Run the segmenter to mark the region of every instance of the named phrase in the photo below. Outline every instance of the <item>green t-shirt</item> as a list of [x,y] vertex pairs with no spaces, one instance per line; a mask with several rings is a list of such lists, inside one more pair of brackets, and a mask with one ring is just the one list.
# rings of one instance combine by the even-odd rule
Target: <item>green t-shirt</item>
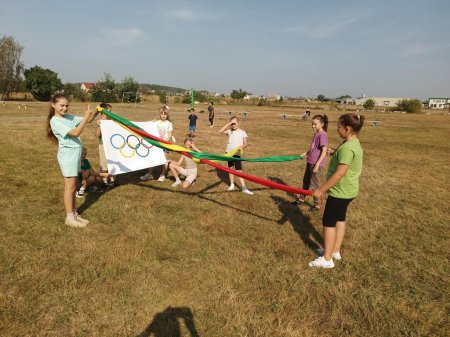
[[83,177],[81,171],[87,170],[90,170],[92,167],[90,163],[87,159],[83,159],[85,160],[81,160],[81,170],[79,173],[78,178],[81,181]]
[[362,171],[363,151],[358,138],[348,141],[346,141],[337,148],[330,162],[327,174],[327,179],[336,172],[338,164],[344,164],[349,166],[347,173],[339,182],[328,191],[330,195],[337,198],[346,199],[356,198],[359,188],[359,177]]

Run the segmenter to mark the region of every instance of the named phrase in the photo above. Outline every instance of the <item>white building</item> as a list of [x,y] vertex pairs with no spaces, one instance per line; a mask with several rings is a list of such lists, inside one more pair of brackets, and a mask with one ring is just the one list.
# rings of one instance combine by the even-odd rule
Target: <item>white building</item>
[[428,107],[434,109],[448,109],[450,106],[450,98],[429,98],[428,103]]
[[342,104],[346,104],[363,105],[366,101],[370,99],[374,101],[376,106],[383,107],[381,106],[388,107],[396,107],[398,103],[402,100],[407,99],[412,99],[410,98],[404,98],[382,97],[366,97],[364,94],[363,97],[353,98],[346,98],[339,100],[335,101],[338,103]]

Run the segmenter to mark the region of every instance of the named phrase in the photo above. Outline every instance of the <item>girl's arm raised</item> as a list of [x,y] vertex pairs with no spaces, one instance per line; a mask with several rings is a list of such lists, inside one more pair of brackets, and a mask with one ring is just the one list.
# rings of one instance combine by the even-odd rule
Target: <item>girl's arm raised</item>
[[80,122],[76,128],[69,131],[68,134],[70,136],[75,137],[79,137],[84,128],[85,128],[86,124],[94,119],[96,114],[94,111],[90,109],[89,104],[87,108],[85,111],[84,117],[82,121]]

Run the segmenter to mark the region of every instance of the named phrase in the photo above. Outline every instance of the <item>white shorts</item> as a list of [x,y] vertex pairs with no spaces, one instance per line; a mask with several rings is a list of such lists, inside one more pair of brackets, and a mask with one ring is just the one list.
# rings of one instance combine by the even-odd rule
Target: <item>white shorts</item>
[[187,181],[188,181],[191,183],[196,179],[197,175],[197,168],[191,169],[189,169],[181,168],[179,171],[180,174],[185,176]]

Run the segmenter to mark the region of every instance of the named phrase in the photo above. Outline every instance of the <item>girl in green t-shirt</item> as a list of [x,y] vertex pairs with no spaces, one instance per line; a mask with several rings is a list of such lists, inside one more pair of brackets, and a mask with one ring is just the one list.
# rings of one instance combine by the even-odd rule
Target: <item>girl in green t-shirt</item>
[[328,170],[326,182],[314,192],[313,196],[320,199],[328,190],[328,196],[322,221],[324,229],[324,248],[317,250],[320,256],[309,263],[309,267],[333,268],[334,264],[333,260],[341,260],[340,250],[345,232],[345,223],[347,208],[351,201],[357,196],[359,188],[359,178],[362,168],[363,151],[358,138],[358,134],[364,123],[364,117],[353,113],[349,113],[341,116],[338,121],[337,126],[337,131],[339,135],[345,141],[335,150],[329,152],[333,154]]

